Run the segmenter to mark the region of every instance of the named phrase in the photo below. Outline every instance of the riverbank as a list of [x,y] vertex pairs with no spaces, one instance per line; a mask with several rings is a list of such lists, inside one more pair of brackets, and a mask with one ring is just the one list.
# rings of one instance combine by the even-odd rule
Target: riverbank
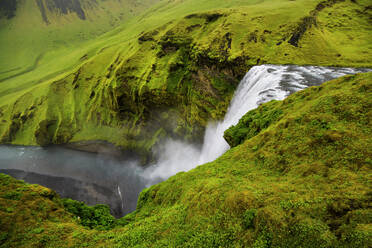
[[[345,77],[295,93],[283,101],[271,101],[248,113],[237,126],[227,132],[232,140],[240,140],[227,153],[215,161],[198,167],[190,172],[177,174],[166,181],[148,188],[141,193],[136,211],[122,219],[119,226],[109,231],[88,230],[81,226],[77,217],[70,216],[52,193],[38,186],[32,186],[0,176],[0,187],[1,240],[6,247],[27,247],[45,244],[58,247],[85,246],[105,247],[110,246],[126,247],[145,246],[153,247],[170,246],[197,247],[213,247],[217,245],[228,247],[268,247],[272,246],[307,247],[368,247],[370,238],[370,183],[367,177],[370,173],[371,142],[371,92],[372,72]],[[245,120],[250,117],[257,126],[248,126]]]
[[316,0],[280,1],[205,1],[201,4],[194,0],[162,2],[119,28],[98,38],[82,48],[73,49],[67,54],[55,51],[52,55],[46,55],[39,65],[40,69],[3,82],[0,88],[0,143],[43,146],[84,141],[105,140],[124,150],[134,151],[142,157],[144,165],[152,160],[151,151],[162,139],[170,137],[200,143],[209,120],[219,121],[224,116],[237,85],[250,67],[266,63],[281,64],[347,66],[354,67],[371,66],[369,40],[370,27],[369,22],[370,11],[368,1],[320,1]]

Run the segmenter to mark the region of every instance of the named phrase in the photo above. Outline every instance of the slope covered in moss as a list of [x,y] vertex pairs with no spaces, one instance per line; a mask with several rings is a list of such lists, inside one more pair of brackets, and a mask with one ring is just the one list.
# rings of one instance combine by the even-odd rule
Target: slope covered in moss
[[2,82],[0,90],[0,135],[2,143],[30,145],[42,145],[101,140],[108,141],[126,150],[134,150],[141,154],[148,155],[153,145],[165,135],[192,140],[201,139],[207,120],[222,118],[237,84],[251,66],[262,63],[331,65],[338,66],[371,66],[370,25],[371,9],[368,1],[315,0],[309,1],[257,1],[253,0],[235,1],[162,1],[138,16],[128,19],[125,24],[98,38],[87,40],[84,45],[72,46],[68,49],[46,54],[32,71]]
[[71,215],[63,209],[62,203],[57,195],[52,190],[36,185],[29,185],[0,173],[0,247],[27,247],[44,246],[56,241],[56,246],[68,246],[69,242],[66,238],[74,232],[83,228],[75,224]]
[[[9,0],[1,0],[0,6],[0,82],[22,75],[34,70],[44,63],[49,63],[52,58],[55,64],[60,64],[60,70],[69,63],[62,58],[76,49],[81,49],[87,42],[124,23],[157,1],[141,0],[142,1],[124,0],[36,0],[31,1]],[[40,78],[44,77],[47,71],[38,71]],[[70,60],[72,56],[67,56]]]
[[129,225],[116,239],[123,244],[133,246],[138,242],[150,246],[155,242],[154,246],[213,247],[219,246],[230,247],[369,247],[371,238],[371,195],[369,178],[371,174],[371,139],[372,73],[349,76],[296,93],[283,101],[274,101],[248,113],[237,126],[227,132],[225,136],[235,138],[236,129],[245,129],[246,137],[241,139],[241,143],[214,162],[199,167],[187,173],[181,173],[160,184],[143,191],[140,197],[138,210],[133,215],[134,223]]
[[[139,198],[137,210],[120,220],[114,229],[106,231],[88,230],[75,223],[67,224],[73,220],[66,215],[51,220],[52,215],[39,215],[43,210],[30,208],[37,213],[26,218],[27,222],[15,222],[19,229],[26,225],[32,231],[41,222],[50,224],[49,230],[59,230],[58,234],[48,232],[49,238],[43,245],[51,247],[56,244],[63,246],[132,247],[370,247],[372,234],[371,189],[371,161],[372,141],[371,137],[372,73],[348,76],[326,83],[319,87],[312,87],[292,95],[283,101],[271,101],[247,113],[237,125],[226,132],[225,137],[234,147],[216,161],[198,167],[190,172],[177,174],[164,182],[144,190]],[[21,244],[25,247],[35,241],[26,238],[24,233],[10,233],[11,227],[2,224],[3,240],[5,245]],[[30,192],[21,190],[24,186],[19,183],[5,183],[11,179],[1,177],[1,192],[24,192],[26,196]],[[16,200],[8,201],[9,197],[2,193],[0,213],[4,215]],[[25,207],[33,203],[32,198],[22,198]],[[13,243],[15,235],[20,243]],[[65,238],[69,243],[58,242]],[[57,211],[65,211],[60,205]],[[23,217],[25,212],[20,212]]]

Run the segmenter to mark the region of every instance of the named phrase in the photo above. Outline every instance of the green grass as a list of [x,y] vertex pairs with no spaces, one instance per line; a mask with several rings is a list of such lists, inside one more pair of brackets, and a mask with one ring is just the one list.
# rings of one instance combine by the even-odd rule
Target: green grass
[[[230,129],[226,134],[236,135],[242,133],[248,134],[236,146],[214,162],[201,166],[187,173],[181,173],[160,184],[142,192],[134,223],[129,225],[116,239],[123,246],[134,247],[137,242],[146,247],[160,247],[164,246],[179,247],[356,247],[369,247],[371,235],[370,186],[371,158],[371,86],[372,73],[362,75],[350,76],[296,93],[284,101],[274,101],[248,113],[237,126]],[[267,123],[258,132],[255,123]],[[271,115],[276,111],[283,115]],[[235,129],[244,129],[237,133]]]
[[[84,22],[71,15],[61,19],[52,15],[50,27],[42,25],[31,0],[26,3],[13,20],[0,20],[0,143],[31,145],[45,145],[90,140],[105,140],[143,155],[145,164],[153,145],[160,139],[170,135],[195,140],[200,137],[208,120],[221,118],[225,113],[237,83],[251,66],[262,63],[331,65],[336,66],[371,67],[371,33],[369,1],[325,1],[323,9],[317,0],[271,1],[238,0],[226,1],[176,1],[162,1],[147,9],[149,2],[139,6],[134,13],[113,24],[117,28],[111,29],[110,16],[101,12],[102,19]],[[75,202],[64,205],[55,193],[40,186],[26,184],[6,176],[0,175],[0,247],[293,247],[370,247],[372,234],[370,204],[371,144],[371,73],[350,76],[296,93],[284,101],[270,102],[244,116],[238,125],[228,130],[224,135],[233,148],[217,160],[186,173],[181,173],[142,192],[135,212],[113,223],[105,207],[90,208]],[[113,11],[113,17],[121,11],[110,1],[102,1],[103,6]],[[287,42],[300,33],[297,47]]]
[[[239,140],[228,152],[215,161],[198,167],[188,173],[180,173],[161,183],[144,190],[139,197],[137,210],[117,221],[116,227],[105,231],[83,228],[72,215],[67,214],[56,196],[42,187],[30,186],[6,176],[0,176],[0,210],[3,247],[28,247],[42,244],[48,247],[135,247],[356,247],[370,247],[372,234],[371,193],[371,143],[372,72],[342,78],[294,94],[283,101],[273,101],[247,113],[237,126],[231,128],[225,133],[232,140]],[[266,123],[258,130],[252,123]],[[16,221],[6,221],[15,217]],[[281,114],[273,116],[274,111]],[[244,129],[240,133],[235,129]]]
[[[149,157],[152,146],[161,138],[169,135],[194,141],[199,140],[209,119],[223,118],[237,83],[250,68],[258,63],[331,65],[336,66],[371,66],[371,44],[368,1],[328,1],[328,6],[313,14],[320,1],[256,1],[252,0],[216,1],[189,1],[162,1],[146,10],[147,2],[139,6],[134,14],[126,16],[121,25],[98,37],[99,30],[106,31],[110,29],[106,24],[112,16],[103,16],[101,20],[83,21],[79,19],[51,19],[55,22],[47,27],[40,24],[40,18],[27,18],[36,10],[23,8],[14,20],[9,22],[1,21],[0,30],[2,46],[1,71],[8,71],[17,65],[22,69],[0,74],[0,78],[8,77],[24,70],[29,72],[0,82],[0,135],[2,143],[29,145],[41,145],[91,140],[103,140],[108,141],[126,150],[132,150]],[[316,24],[308,27],[303,34],[296,47],[288,43],[304,18],[309,16],[315,19]],[[33,37],[41,42],[31,42],[29,38],[19,39],[20,35]],[[83,37],[77,36],[79,32],[92,34]],[[11,44],[20,48],[16,53]],[[42,53],[41,61],[34,61]],[[41,134],[46,137],[38,139]]]
[[[149,1],[143,1],[139,4],[132,1],[125,0],[120,2],[111,0],[106,1],[98,0],[95,5],[90,1],[83,0],[82,3],[86,2],[90,2],[90,8],[85,8],[86,20],[79,19],[77,15],[73,13],[63,15],[53,12],[47,10],[46,14],[50,24],[45,23],[42,18],[40,11],[35,1],[30,1],[19,3],[15,18],[8,20],[4,18],[0,20],[1,51],[0,62],[1,73],[0,79],[5,76],[3,72],[18,68],[17,70],[8,73],[9,76],[26,68],[33,64],[38,55],[45,53],[50,54],[50,58],[59,59],[54,63],[59,64],[63,59],[64,55],[83,48],[88,42],[95,38],[125,22],[149,6]],[[48,74],[42,71],[38,74]],[[48,62],[47,57],[43,61]],[[61,65],[62,70],[65,65]]]

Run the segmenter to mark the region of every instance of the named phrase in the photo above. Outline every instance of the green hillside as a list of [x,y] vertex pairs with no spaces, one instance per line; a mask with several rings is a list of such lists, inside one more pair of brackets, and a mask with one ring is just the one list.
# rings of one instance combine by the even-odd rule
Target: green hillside
[[[85,11],[87,20],[82,20],[76,12],[68,12],[67,16],[47,12],[48,24],[44,22],[37,4],[25,1],[32,6],[18,8],[15,17],[10,19],[4,18],[0,21],[0,72],[0,135],[1,143],[32,145],[41,145],[100,140],[108,141],[126,150],[136,151],[144,158],[149,157],[151,148],[162,137],[169,136],[199,141],[208,120],[222,118],[238,82],[251,66],[264,63],[285,64],[306,64],[363,67],[371,66],[371,8],[368,0],[349,1],[334,0],[258,1],[254,0],[208,1],[185,0],[161,1],[150,7],[153,1],[113,1],[97,1],[97,6]],[[110,29],[106,34],[96,36]],[[121,5],[129,6],[129,11]]]
[[[60,64],[58,69],[64,69],[78,64],[76,58],[78,51],[84,47],[88,42],[102,34],[124,23],[156,1],[111,0],[37,0],[30,1],[2,0],[0,6],[0,83],[13,77],[19,76],[36,69],[39,65],[50,64],[50,60],[53,60],[54,64]],[[39,71],[39,79],[44,77],[54,69],[50,68],[49,71]],[[69,56],[68,60],[74,59],[74,61],[63,61],[62,57]]]
[[[372,72],[342,78],[294,94],[283,101],[274,101],[261,105],[258,109],[248,112],[236,126],[229,129],[225,134],[226,138],[234,147],[216,161],[198,167],[190,172],[177,174],[169,179],[142,192],[135,212],[117,221],[112,221],[103,209],[93,212],[71,201],[62,201],[51,191],[36,185],[28,185],[4,175],[0,176],[0,247],[239,247],[371,247],[372,234],[371,187],[371,150]],[[90,225],[94,228],[83,227],[97,219],[101,217],[101,226]],[[67,211],[78,214],[81,218],[71,215]]]

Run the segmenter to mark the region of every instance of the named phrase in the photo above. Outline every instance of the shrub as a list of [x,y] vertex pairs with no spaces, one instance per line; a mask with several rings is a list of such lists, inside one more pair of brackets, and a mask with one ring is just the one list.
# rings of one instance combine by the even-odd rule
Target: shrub
[[243,216],[243,224],[246,229],[253,228],[254,228],[254,220],[256,216],[257,212],[257,210],[255,209],[250,209],[246,211]]
[[1,197],[3,198],[11,200],[20,200],[20,199],[22,195],[20,192],[10,191],[12,192],[8,192],[6,193]]
[[100,204],[91,207],[86,205],[82,202],[77,201],[70,199],[63,199],[63,204],[66,210],[80,218],[81,225],[89,227],[102,230],[106,230],[114,227],[115,223],[115,218],[110,214],[110,210],[108,206]]

